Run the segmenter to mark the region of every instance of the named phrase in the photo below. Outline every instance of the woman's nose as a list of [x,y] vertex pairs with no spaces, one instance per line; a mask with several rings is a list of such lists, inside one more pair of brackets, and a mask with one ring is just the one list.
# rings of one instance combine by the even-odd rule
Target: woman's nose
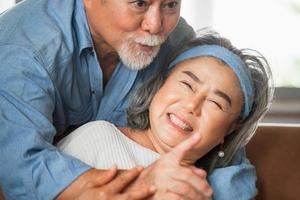
[[187,111],[190,113],[194,114],[196,116],[200,116],[201,114],[202,107],[204,100],[203,98],[198,96],[199,97],[187,97],[185,103],[184,103]]

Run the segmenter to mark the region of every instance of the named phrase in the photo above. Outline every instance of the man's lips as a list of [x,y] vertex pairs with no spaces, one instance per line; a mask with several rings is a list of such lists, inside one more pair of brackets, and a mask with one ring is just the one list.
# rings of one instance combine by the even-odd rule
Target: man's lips
[[148,51],[152,51],[155,47],[156,46],[150,46],[145,44],[137,43],[137,44],[140,49],[140,50],[150,52]]

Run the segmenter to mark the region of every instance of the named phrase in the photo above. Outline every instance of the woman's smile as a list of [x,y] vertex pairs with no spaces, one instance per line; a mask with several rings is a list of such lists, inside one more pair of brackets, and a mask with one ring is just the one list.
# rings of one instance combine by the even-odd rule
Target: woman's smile
[[186,133],[188,132],[192,132],[193,130],[193,129],[189,123],[182,119],[178,116],[172,113],[168,113],[167,115],[169,120],[169,123],[177,129],[182,132],[182,131]]

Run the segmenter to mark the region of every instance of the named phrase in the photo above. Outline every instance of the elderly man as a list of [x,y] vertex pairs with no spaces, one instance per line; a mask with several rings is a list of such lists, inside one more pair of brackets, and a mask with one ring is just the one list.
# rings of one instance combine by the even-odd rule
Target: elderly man
[[[129,94],[160,67],[166,53],[181,42],[193,36],[193,32],[183,20],[179,20],[181,0],[27,0],[0,16],[0,116],[0,183],[7,199],[73,199],[78,197],[84,199],[143,199],[160,189],[152,187],[153,182],[145,174],[149,176],[159,173],[161,165],[156,163],[143,171],[138,168],[117,174],[115,167],[109,171],[92,169],[84,163],[60,152],[53,145],[54,141],[78,126],[89,121],[100,119],[109,121],[119,126],[125,126],[124,111],[128,104]],[[241,153],[230,166],[216,170],[208,178],[214,190],[214,199],[250,199],[255,193],[255,176],[253,168]],[[189,176],[182,176],[182,183],[185,187],[185,191],[166,191],[161,193],[165,199],[205,199],[210,196],[209,187],[205,181],[205,175],[201,170],[189,169]],[[131,181],[136,181],[131,188],[124,190]],[[186,173],[187,168],[177,174]],[[195,183],[201,183],[198,187]]]

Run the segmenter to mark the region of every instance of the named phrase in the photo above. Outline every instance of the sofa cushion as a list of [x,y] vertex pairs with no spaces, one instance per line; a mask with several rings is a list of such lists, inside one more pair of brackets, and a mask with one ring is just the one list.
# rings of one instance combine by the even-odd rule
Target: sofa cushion
[[300,125],[261,125],[258,129],[253,139],[247,144],[246,148],[247,156],[251,162],[256,166],[258,180],[257,183],[258,193],[257,200],[300,200]]

